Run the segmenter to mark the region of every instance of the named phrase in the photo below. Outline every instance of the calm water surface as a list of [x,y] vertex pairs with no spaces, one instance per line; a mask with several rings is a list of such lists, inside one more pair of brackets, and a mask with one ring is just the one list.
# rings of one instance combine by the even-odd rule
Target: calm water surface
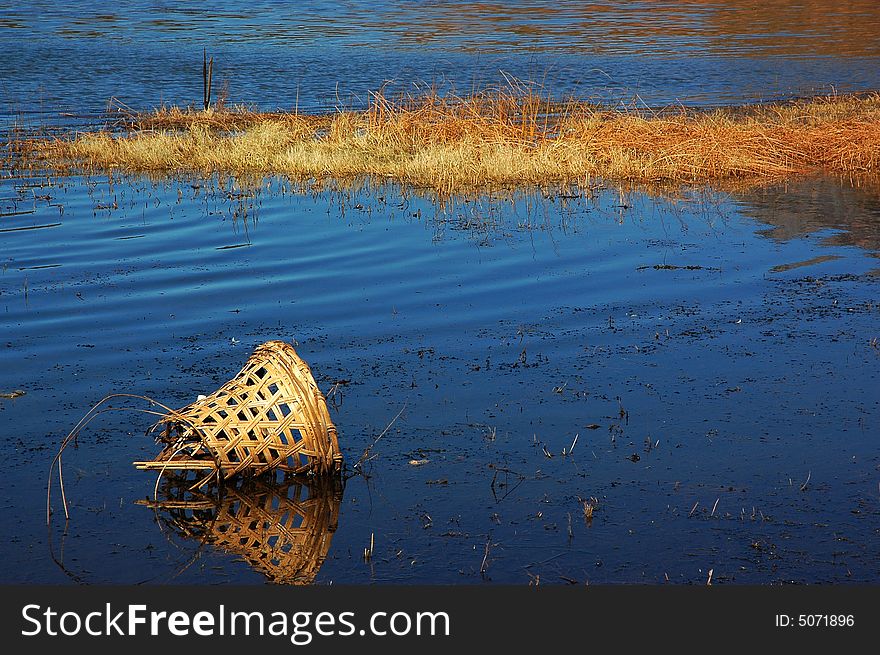
[[[47,551],[42,521],[46,465],[59,440],[94,402],[111,391],[135,391],[176,407],[216,388],[238,370],[255,345],[276,338],[295,342],[325,391],[342,380],[333,415],[352,463],[405,405],[402,416],[375,447],[369,479],[351,478],[340,499],[315,500],[339,519],[318,581],[453,582],[545,580],[695,582],[709,569],[734,582],[877,580],[878,478],[878,305],[877,197],[835,182],[821,181],[739,197],[705,191],[672,201],[598,188],[593,198],[564,199],[539,193],[437,204],[390,187],[300,194],[282,179],[268,178],[253,189],[225,180],[164,181],[75,177],[61,180],[9,180],[3,183],[4,207],[29,212],[4,219],[4,231],[0,300],[4,345],[0,389],[22,389],[28,394],[0,403],[6,450],[0,470],[11,491],[3,508],[15,536],[4,546],[8,580],[36,582],[64,579]],[[111,414],[98,420],[64,461],[74,518],[64,543],[64,562],[73,574],[89,581],[257,581],[263,574],[241,562],[242,552],[202,549],[197,563],[173,577],[196,552],[201,528],[135,503],[153,493],[154,477],[130,466],[158,449],[143,433],[151,421],[137,414]],[[492,542],[491,570],[480,575],[486,542]],[[372,534],[378,542],[371,564],[361,558]],[[582,499],[598,503],[592,521],[584,521]],[[253,502],[261,507],[268,497],[294,494],[262,490]],[[776,208],[779,203],[798,208],[796,220]]]
[[209,13],[178,1],[113,3],[0,2],[0,99],[5,116],[32,116],[55,121],[61,111],[79,116],[102,111],[111,97],[139,110],[164,102],[183,105],[202,102],[202,48],[215,55],[215,89],[227,84],[229,100],[270,108],[324,109],[365,104],[369,93],[387,82],[392,90],[410,92],[428,83],[462,92],[504,83],[501,72],[544,85],[550,93],[614,102],[727,104],[834,91],[872,90],[880,87],[880,10],[874,0],[808,1],[701,0],[636,2],[369,2],[354,0],[342,3],[311,2],[217,2]]
[[[297,184],[273,175],[259,180],[28,175],[3,170],[0,190],[0,393],[25,392],[0,404],[4,582],[459,583],[705,582],[709,568],[715,582],[880,582],[880,452],[880,345],[880,197],[875,186],[818,178],[745,193],[693,188],[668,196],[598,186],[586,195],[558,189],[508,191],[442,201],[388,184]],[[880,19],[874,2],[705,2],[500,3],[219,3],[209,15],[178,2],[113,4],[0,3],[0,96],[4,121],[56,124],[98,115],[111,95],[135,108],[200,100],[202,48],[216,56],[215,86],[228,80],[229,99],[269,107],[357,105],[386,79],[407,91],[414,80],[463,90],[498,83],[502,70],[553,90],[620,102],[726,104],[828,91],[878,89]],[[126,390],[181,407],[234,376],[255,346],[272,338],[294,342],[330,399],[346,459],[351,463],[402,413],[371,451],[375,458],[340,490],[251,482],[180,506],[179,480],[165,479],[154,496],[155,477],[130,466],[157,453],[140,413],[110,413],[93,422],[64,459],[72,521],[45,530],[46,470],[61,438],[106,393]],[[261,556],[279,534],[293,545],[279,562]]]

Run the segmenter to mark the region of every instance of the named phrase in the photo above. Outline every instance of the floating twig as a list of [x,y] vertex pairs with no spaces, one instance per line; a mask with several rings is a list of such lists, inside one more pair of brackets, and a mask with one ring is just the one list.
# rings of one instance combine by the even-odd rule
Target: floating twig
[[491,535],[487,540],[484,550],[484,556],[480,568],[480,572],[481,576],[485,578],[486,572],[488,569],[489,563],[488,559],[490,551],[491,545]]
[[808,475],[804,483],[801,485],[800,490],[802,492],[806,489],[811,477],[811,471],[808,471]]
[[385,428],[364,451],[363,454],[353,466],[352,469],[357,469],[369,458],[369,454],[371,450],[378,442],[389,430],[406,409],[408,402],[406,400],[400,410],[388,424]]

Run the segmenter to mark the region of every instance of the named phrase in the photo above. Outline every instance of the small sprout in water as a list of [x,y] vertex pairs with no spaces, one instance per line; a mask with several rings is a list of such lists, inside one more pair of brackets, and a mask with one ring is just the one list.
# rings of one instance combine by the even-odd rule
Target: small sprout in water
[[591,497],[588,499],[578,497],[578,499],[581,504],[585,521],[588,522],[592,521],[594,511],[598,504],[598,501],[596,497]]

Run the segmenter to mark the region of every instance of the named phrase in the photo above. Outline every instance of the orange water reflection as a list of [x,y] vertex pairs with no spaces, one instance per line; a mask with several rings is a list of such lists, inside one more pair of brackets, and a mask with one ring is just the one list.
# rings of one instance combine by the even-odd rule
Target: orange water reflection
[[11,28],[46,20],[46,14],[58,18],[57,33],[73,38],[115,38],[123,33],[133,36],[141,32],[168,34],[221,28],[226,41],[311,43],[324,38],[344,45],[435,47],[491,53],[517,51],[670,56],[689,54],[708,56],[874,57],[880,55],[880,6],[876,0],[727,0],[645,0],[638,2],[578,2],[570,0],[536,0],[529,2],[467,2],[463,0],[412,3],[402,0],[371,2],[357,0],[339,5],[317,2],[290,3],[270,8],[244,3],[202,10],[170,5],[161,15],[139,12],[137,6],[115,15],[101,5],[64,10],[50,5],[48,13],[33,7],[0,6],[0,26]]
[[768,225],[767,229],[760,232],[765,236],[780,241],[786,241],[816,233],[831,230],[837,232],[822,240],[826,245],[855,246],[873,253],[880,253],[880,190],[876,181],[868,183],[854,183],[827,178],[820,178],[793,182],[737,195],[741,213]]
[[880,55],[880,5],[874,0],[806,0],[799,2],[780,0],[681,0],[656,0],[643,2],[584,2],[549,1],[522,3],[485,2],[481,3],[455,2],[420,4],[416,7],[400,3],[391,3],[378,19],[367,22],[372,26],[400,32],[402,42],[416,44],[441,44],[446,41],[471,42],[471,47],[490,51],[528,48],[537,51],[558,49],[601,54],[679,54],[693,49],[703,55],[730,56],[817,56],[870,57]]

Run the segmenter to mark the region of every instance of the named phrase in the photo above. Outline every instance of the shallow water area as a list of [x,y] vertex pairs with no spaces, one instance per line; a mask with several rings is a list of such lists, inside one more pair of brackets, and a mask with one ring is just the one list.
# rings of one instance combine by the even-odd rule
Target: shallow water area
[[[716,582],[877,582],[878,456],[878,219],[880,204],[874,191],[824,178],[739,194],[687,188],[671,197],[598,185],[590,190],[520,190],[438,200],[391,184],[313,185],[273,177],[247,182],[223,177],[167,179],[94,175],[3,179],[0,189],[2,391],[23,390],[25,395],[0,399],[0,417],[7,446],[0,470],[10,491],[3,508],[12,536],[3,548],[7,582],[157,582],[259,582],[273,575],[214,535],[200,548],[206,526],[240,516],[239,508],[264,508],[268,528],[300,511],[293,527],[324,525],[314,579],[317,583],[664,582],[704,583],[711,568]],[[99,398],[117,390],[146,395],[176,408],[232,378],[255,346],[272,338],[293,342],[327,395],[349,466],[369,447],[370,457],[339,494],[296,488],[242,490],[189,512],[143,505],[154,496],[155,475],[134,470],[130,462],[157,454],[146,415],[118,412],[103,415],[87,428],[64,458],[65,489],[73,514],[65,533],[56,489],[50,550],[44,520],[47,467],[61,439]],[[158,499],[175,500],[173,482],[164,482]]]

